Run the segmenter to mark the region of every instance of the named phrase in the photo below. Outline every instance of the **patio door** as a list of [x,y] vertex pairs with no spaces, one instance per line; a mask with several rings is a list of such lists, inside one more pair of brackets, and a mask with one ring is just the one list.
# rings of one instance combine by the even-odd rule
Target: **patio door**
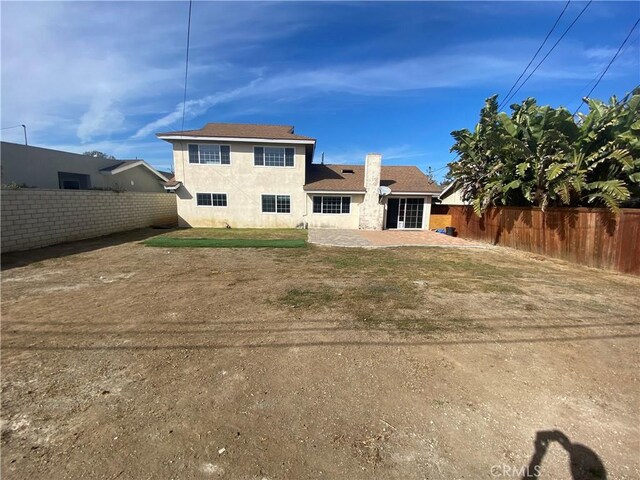
[[387,204],[387,229],[422,229],[424,209],[424,199],[420,198],[389,198]]

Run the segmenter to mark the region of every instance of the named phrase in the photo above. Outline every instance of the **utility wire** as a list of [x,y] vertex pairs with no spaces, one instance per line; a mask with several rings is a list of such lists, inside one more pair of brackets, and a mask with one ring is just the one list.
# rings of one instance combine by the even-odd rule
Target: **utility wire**
[[573,21],[565,30],[560,37],[542,59],[530,73],[520,85],[511,95],[511,96],[504,101],[503,105],[508,103],[520,90],[527,82],[554,50],[578,20],[584,13],[594,0],[590,0]]
[[573,112],[573,116],[575,116],[585,102],[585,98],[587,100],[598,85],[613,63],[616,59],[627,42],[640,22],[640,17],[639,17],[618,49],[608,64],[598,78],[595,84],[588,93],[581,101],[577,109]]
[[[583,95],[580,95],[576,98],[575,96],[568,100],[562,103],[562,105],[567,105],[567,110],[569,110],[568,106],[576,101],[582,102]],[[578,91],[584,91],[588,89],[597,81],[598,77],[596,76],[590,81],[581,87]],[[629,48],[634,42],[630,42],[621,50],[619,55],[623,55]],[[640,35],[637,35],[636,41],[640,41]]]
[[[557,18],[555,22],[540,45],[535,53],[525,68],[510,89],[507,93],[504,98],[507,99],[513,90],[521,79],[525,74],[533,62],[544,46],[566,11],[571,1],[572,0],[568,0],[563,9]],[[498,108],[502,108],[506,102],[506,99]]]
[[12,129],[13,128],[22,127],[25,125],[19,124],[17,125],[16,125],[0,128],[0,130]]
[[188,23],[187,34],[186,53],[185,72],[184,83],[184,87],[183,106],[182,119],[181,132],[183,132],[184,128],[186,109],[187,88],[188,74],[189,59],[190,39],[191,20],[192,6],[192,0],[189,1]]

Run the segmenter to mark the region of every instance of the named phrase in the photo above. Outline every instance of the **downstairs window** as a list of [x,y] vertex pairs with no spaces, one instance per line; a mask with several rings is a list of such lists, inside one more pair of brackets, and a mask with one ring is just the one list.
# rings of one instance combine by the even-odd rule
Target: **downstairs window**
[[290,213],[290,195],[262,195],[262,213]]
[[351,197],[347,196],[313,196],[313,213],[328,214],[350,214],[350,207]]
[[198,206],[224,207],[228,206],[227,205],[227,195],[223,193],[197,193],[196,196]]

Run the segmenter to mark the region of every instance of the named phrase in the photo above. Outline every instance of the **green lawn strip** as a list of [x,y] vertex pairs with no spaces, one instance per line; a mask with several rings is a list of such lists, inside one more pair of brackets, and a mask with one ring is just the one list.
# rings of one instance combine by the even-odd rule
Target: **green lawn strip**
[[221,228],[190,228],[186,229],[180,229],[163,235],[164,237],[179,238],[193,238],[202,239],[206,238],[217,239],[251,239],[270,240],[307,239],[307,230],[290,228],[288,229],[271,229],[267,228],[259,229],[253,229],[235,228],[231,229]]
[[249,239],[227,238],[220,239],[212,238],[180,238],[160,236],[152,238],[143,242],[147,246],[153,247],[174,248],[275,248],[299,248],[307,246],[305,239]]

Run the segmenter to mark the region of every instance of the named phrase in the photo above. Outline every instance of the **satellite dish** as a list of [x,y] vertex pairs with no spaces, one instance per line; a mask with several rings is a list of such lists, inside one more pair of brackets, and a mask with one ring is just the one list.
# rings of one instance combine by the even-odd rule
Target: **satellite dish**
[[378,188],[378,192],[380,196],[386,196],[390,194],[391,193],[391,189],[389,187],[385,186],[381,186]]

